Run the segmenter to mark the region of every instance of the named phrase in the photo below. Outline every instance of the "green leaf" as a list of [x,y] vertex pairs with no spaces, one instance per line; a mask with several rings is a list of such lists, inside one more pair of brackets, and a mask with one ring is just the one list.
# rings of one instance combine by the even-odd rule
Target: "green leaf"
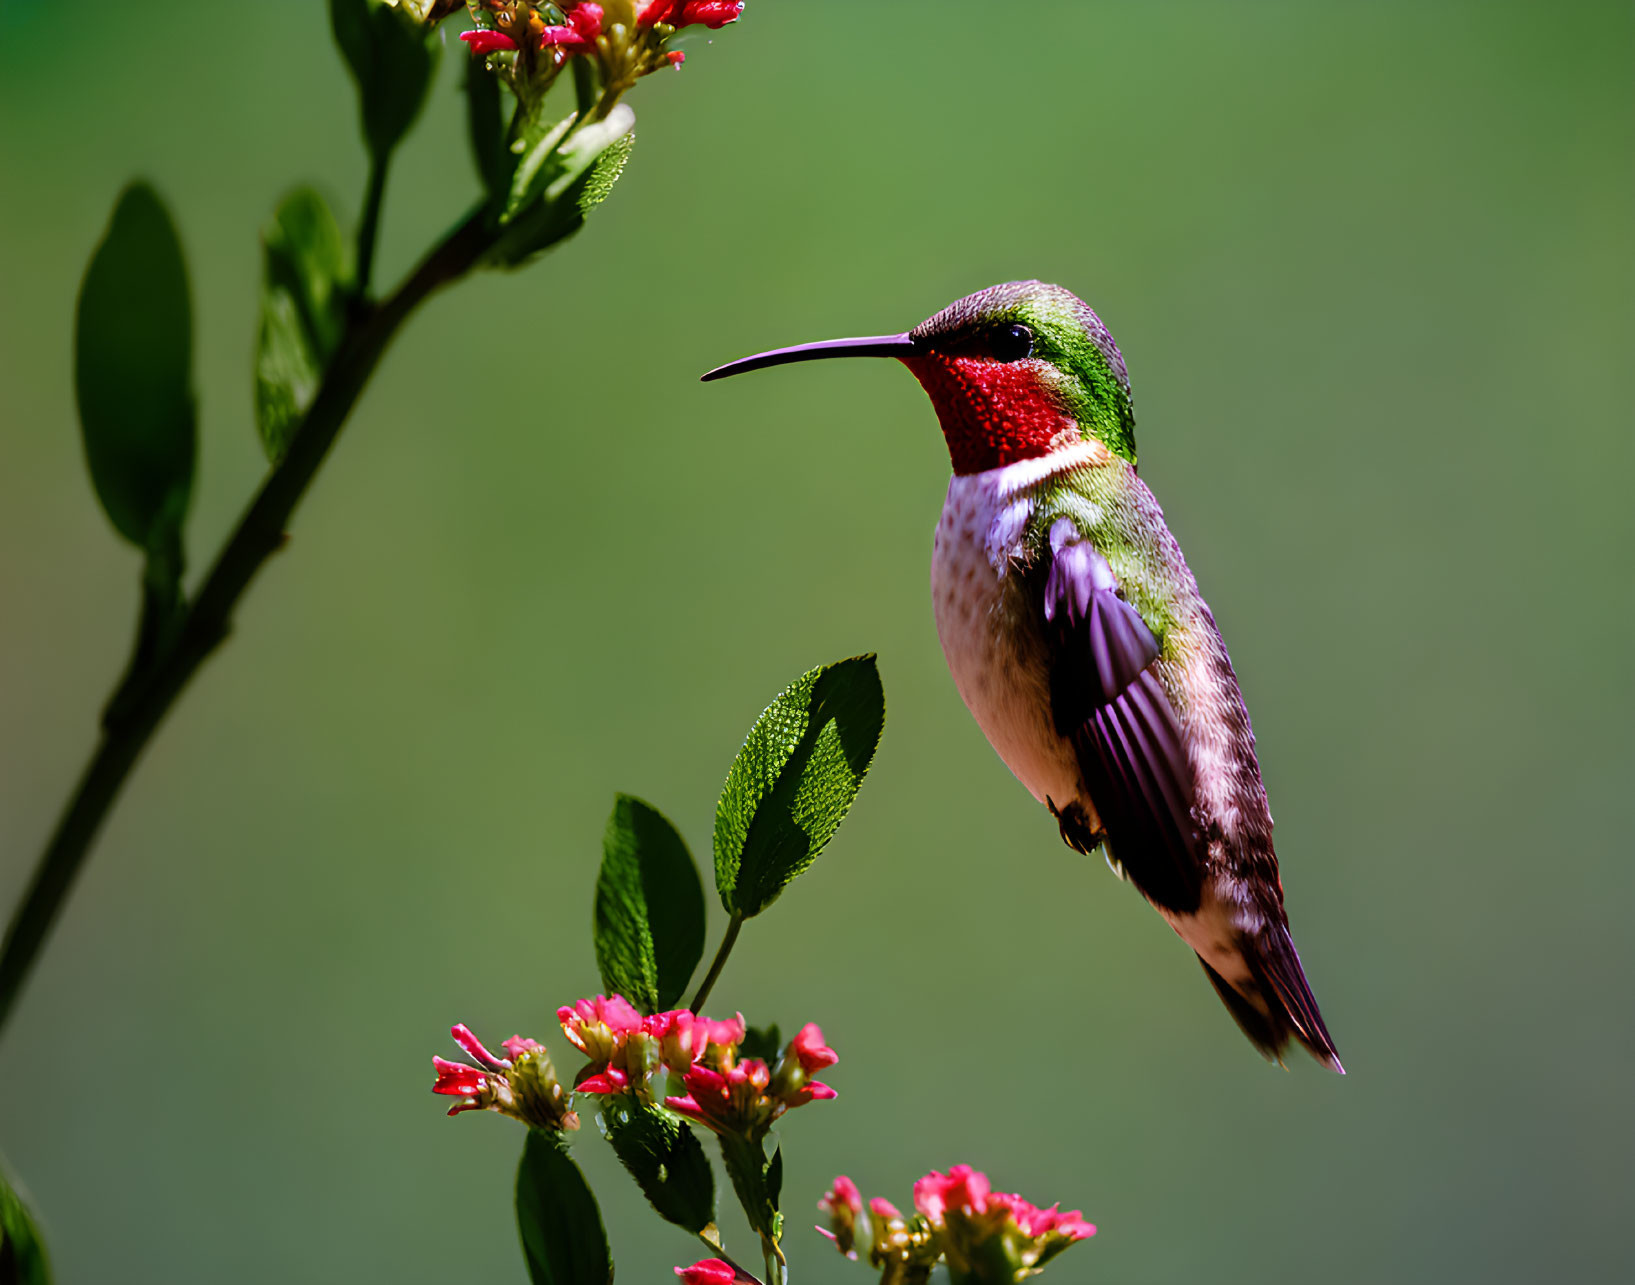
[[747,919],[764,911],[793,879],[810,867],[843,820],[872,761],[884,724],[884,697],[874,655],[869,654],[810,671],[785,690],[759,718],[734,762],[717,806],[714,840],[717,886],[728,913]]
[[775,1208],[780,1204],[783,1175],[783,1166],[781,1145],[775,1151],[765,1170],[765,1186],[771,1203]]
[[783,1047],[778,1025],[774,1024],[763,1028],[751,1027],[747,1029],[745,1037],[739,1044],[739,1058],[756,1058],[776,1067]]
[[170,217],[153,188],[139,182],[126,188],[116,205],[106,235],[91,258],[79,296],[75,340],[75,387],[87,462],[98,499],[119,534],[150,554],[150,574],[172,583],[180,580],[181,533],[190,501],[196,461],[196,413],[191,381],[192,319],[183,251]]
[[288,193],[263,231],[264,273],[261,319],[255,364],[255,395],[258,429],[268,458],[276,463],[284,455],[294,431],[310,408],[345,330],[348,292],[352,274],[350,250],[328,205],[316,191],[303,187]]
[[635,1101],[627,1095],[605,1098],[601,1116],[609,1140],[623,1165],[634,1178],[655,1210],[666,1220],[696,1234],[715,1222],[715,1196],[713,1172],[696,1136],[676,1115],[659,1107]]
[[512,177],[511,193],[502,220],[507,229],[489,258],[496,266],[518,267],[562,241],[582,227],[588,213],[608,195],[622,173],[634,144],[634,113],[622,102],[604,120],[589,123],[569,133],[574,116],[532,139],[524,138],[522,153]]
[[610,1285],[614,1273],[608,1244],[597,1203],[577,1165],[569,1158],[559,1135],[531,1129],[527,1136],[516,1182],[516,1212],[525,1257],[532,1285]]
[[501,205],[510,189],[515,158],[508,147],[502,111],[499,78],[488,66],[486,59],[473,57],[468,60],[465,84],[467,107],[468,137],[480,181],[492,205]]
[[329,0],[333,34],[358,86],[364,136],[372,155],[379,161],[392,151],[411,127],[426,101],[442,46],[432,26],[421,26],[410,13],[379,0]]
[[557,150],[577,119],[575,112],[547,127],[536,125],[524,133],[517,155],[516,165],[511,177],[511,185],[502,221],[510,221],[524,208],[541,197],[547,184],[559,169],[561,161],[556,159]]
[[43,1241],[28,1210],[4,1174],[0,1172],[0,1285],[50,1285],[51,1275]]
[[599,968],[607,992],[621,994],[645,1014],[673,1008],[679,1001],[703,951],[706,924],[703,891],[697,870],[682,837],[662,814],[641,800],[621,793],[617,797],[605,831],[604,854],[597,883],[594,910],[594,943]]
[[763,1141],[752,1142],[738,1135],[720,1134],[719,1138],[724,1163],[741,1206],[752,1229],[774,1242],[780,1239],[784,1219],[778,1207],[782,1178],[781,1149],[777,1150],[770,1161],[766,1158]]

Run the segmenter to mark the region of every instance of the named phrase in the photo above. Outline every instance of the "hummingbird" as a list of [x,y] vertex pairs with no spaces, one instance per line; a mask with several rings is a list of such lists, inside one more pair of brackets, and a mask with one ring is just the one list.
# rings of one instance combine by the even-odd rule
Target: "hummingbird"
[[931,589],[937,633],[958,692],[999,757],[1054,818],[1065,843],[1087,856],[1100,848],[1114,873],[1133,884],[1197,956],[1211,984],[1248,1039],[1271,1061],[1296,1039],[1324,1066],[1344,1074],[1290,934],[1251,724],[1224,641],[1156,499],[1138,475],[1131,390],[1125,362],[1108,329],[1086,303],[1061,286],[1026,280],[993,286],[955,302],[905,333],[825,341],[766,351],[710,370],[705,381],[787,363],[843,357],[892,357],[905,365],[931,397],[953,470],[932,546]]

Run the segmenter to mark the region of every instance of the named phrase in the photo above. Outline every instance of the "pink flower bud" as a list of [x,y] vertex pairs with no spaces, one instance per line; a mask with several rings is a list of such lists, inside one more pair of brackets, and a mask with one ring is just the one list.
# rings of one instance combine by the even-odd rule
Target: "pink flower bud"
[[842,1209],[849,1210],[854,1216],[862,1211],[862,1201],[859,1189],[846,1175],[838,1175],[835,1180],[832,1187],[819,1202],[818,1208],[832,1213]]
[[469,1099],[453,1106],[447,1113],[451,1116],[465,1110],[479,1109],[478,1098],[487,1086],[488,1074],[477,1068],[461,1063],[450,1062],[434,1055],[433,1062],[437,1078],[433,1088],[433,1093]]
[[675,26],[702,25],[711,29],[718,29],[737,19],[742,13],[744,6],[743,0],[684,0],[676,8],[675,16],[665,20]]
[[916,1209],[934,1224],[942,1223],[946,1208],[953,1208],[971,1214],[985,1213],[989,1186],[986,1175],[967,1165],[954,1165],[945,1175],[934,1170],[914,1184],[914,1201]]
[[712,1258],[699,1261],[688,1267],[678,1267],[673,1270],[685,1285],[732,1285],[740,1277],[731,1265],[719,1259]]
[[488,29],[479,29],[461,33],[459,38],[467,44],[475,55],[486,55],[494,52],[517,49],[517,45],[514,39],[505,33]]
[[470,1029],[463,1024],[457,1024],[451,1028],[450,1033],[455,1042],[469,1055],[489,1068],[497,1070],[509,1068],[510,1062],[498,1058],[485,1048]]
[[540,42],[541,48],[557,48],[569,53],[575,52],[589,47],[591,42],[570,26],[546,26],[542,32]]
[[748,1028],[741,1012],[735,1018],[722,1021],[716,1021],[700,1016],[697,1020],[703,1031],[703,1044],[717,1046],[721,1048],[734,1048],[744,1040]]
[[515,1059],[525,1054],[541,1051],[545,1047],[538,1042],[518,1035],[514,1036],[501,1043],[509,1058]]
[[875,1197],[868,1202],[871,1213],[877,1217],[889,1220],[902,1218],[900,1212],[893,1204],[883,1198]]
[[817,1227],[818,1231],[835,1243],[838,1250],[850,1258],[856,1258],[857,1220],[862,1210],[861,1194],[855,1184],[844,1175],[836,1176],[833,1186],[818,1203],[818,1208],[830,1214],[830,1228]]
[[626,1092],[629,1087],[629,1076],[623,1071],[614,1067],[608,1067],[600,1073],[588,1077],[580,1081],[575,1087],[575,1092],[605,1095],[616,1095]]
[[566,12],[569,25],[585,39],[592,40],[602,34],[604,14],[603,5],[585,0]]
[[825,1045],[820,1028],[814,1023],[807,1023],[790,1042],[789,1049],[798,1059],[803,1069],[810,1074],[833,1065],[839,1060],[834,1051]]

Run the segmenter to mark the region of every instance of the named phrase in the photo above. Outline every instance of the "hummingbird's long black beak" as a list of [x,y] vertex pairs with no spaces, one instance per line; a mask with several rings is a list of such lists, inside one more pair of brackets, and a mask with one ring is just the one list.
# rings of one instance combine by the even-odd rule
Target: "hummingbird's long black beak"
[[769,351],[743,358],[716,368],[700,377],[706,382],[746,372],[789,363],[841,357],[882,357],[903,358],[920,351],[920,346],[907,334],[848,338],[803,344]]

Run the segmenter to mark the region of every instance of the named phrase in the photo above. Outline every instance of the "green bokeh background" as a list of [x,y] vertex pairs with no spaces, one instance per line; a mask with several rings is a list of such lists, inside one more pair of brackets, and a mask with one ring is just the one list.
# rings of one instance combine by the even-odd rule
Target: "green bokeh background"
[[[519,1129],[497,1118],[446,1120],[426,1089],[451,1020],[493,1037],[552,1029],[554,1006],[597,988],[587,929],[601,830],[616,789],[650,798],[707,854],[714,796],[743,731],[782,683],[814,663],[877,649],[891,709],[881,754],[849,822],[813,872],[745,936],[713,1006],[791,1025],[817,1018],[840,1054],[837,1102],[802,1110],[786,1126],[789,1243],[803,1281],[863,1281],[804,1228],[834,1172],[901,1201],[924,1170],[968,1159],[1027,1196],[1083,1208],[1103,1230],[1051,1271],[1056,1281],[1605,1281],[1631,1275],[1630,781],[1633,20],[1629,5],[751,3],[745,19],[636,92],[641,141],[621,188],[574,243],[524,274],[479,279],[433,301],[396,345],[225,648],[162,731],[109,825],[0,1050],[0,1145],[43,1216],[62,1282],[522,1281],[508,1199]],[[928,608],[927,559],[948,462],[914,381],[884,362],[807,367],[701,387],[699,371],[759,346],[905,327],[963,292],[1022,275],[1064,282],[1093,302],[1121,342],[1135,383],[1143,465],[1226,632],[1256,724],[1297,939],[1351,1075],[1265,1067],[1233,1028],[1186,950],[1100,863],[1076,857],[988,748],[947,679]],[[145,174],[176,210],[193,271],[203,454],[190,546],[201,564],[262,472],[249,399],[260,224],[286,186],[311,178],[354,213],[363,170],[353,101],[319,3],[96,6],[96,17],[2,0],[0,56],[0,896],[14,898],[86,751],[135,614],[136,558],[108,532],[80,463],[68,366],[74,290],[121,183]],[[380,268],[391,279],[465,206],[472,188],[452,58],[393,179]],[[652,1219],[589,1128],[577,1151],[600,1188],[623,1282],[662,1282],[693,1248]]]

